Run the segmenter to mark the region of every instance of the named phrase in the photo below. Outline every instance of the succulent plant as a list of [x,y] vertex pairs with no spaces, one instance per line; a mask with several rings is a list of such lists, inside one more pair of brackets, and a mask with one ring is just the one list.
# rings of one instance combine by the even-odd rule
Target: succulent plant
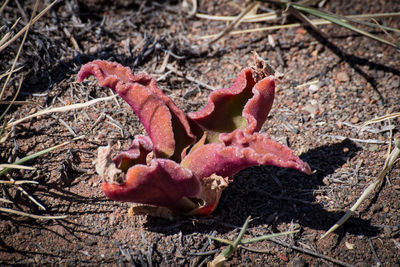
[[287,147],[272,140],[266,134],[258,133],[270,112],[274,100],[275,86],[274,77],[263,68],[263,62],[257,62],[256,67],[243,69],[231,87],[213,91],[209,96],[207,105],[198,112],[186,114],[168,97],[157,87],[155,79],[146,74],[133,75],[129,68],[113,62],[97,60],[83,65],[78,75],[79,83],[92,74],[96,77],[100,86],[111,88],[131,106],[146,130],[148,136],[140,135],[135,136],[130,148],[110,159],[110,147],[100,147],[96,166],[97,172],[103,176],[102,188],[106,196],[114,200],[138,203],[166,208],[174,215],[208,215],[217,207],[222,191],[232,180],[233,175],[245,168],[258,165],[271,165],[298,170],[307,174],[311,173],[310,167],[297,156]]

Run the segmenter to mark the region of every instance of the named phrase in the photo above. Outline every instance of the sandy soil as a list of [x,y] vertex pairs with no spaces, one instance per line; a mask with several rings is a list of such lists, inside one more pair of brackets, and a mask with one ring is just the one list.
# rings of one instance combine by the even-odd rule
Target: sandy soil
[[[25,76],[18,99],[28,103],[12,107],[5,119],[18,119],[48,107],[64,106],[110,95],[112,91],[99,87],[93,78],[81,84],[76,83],[76,74],[83,63],[99,58],[118,62],[131,68],[134,73],[146,72],[159,79],[159,87],[185,111],[194,111],[203,106],[211,89],[189,80],[187,76],[215,88],[227,87],[242,69],[252,62],[251,51],[255,50],[284,76],[279,82],[274,105],[263,130],[276,140],[288,146],[316,171],[310,176],[290,170],[273,167],[255,167],[244,170],[234,177],[234,181],[223,193],[220,205],[210,217],[169,220],[142,215],[133,217],[128,215],[129,203],[119,203],[106,198],[101,189],[101,179],[95,172],[92,162],[99,147],[111,142],[127,149],[134,135],[143,132],[143,128],[127,104],[120,99],[99,103],[83,109],[46,115],[26,121],[13,128],[5,142],[0,143],[0,163],[10,163],[25,156],[82,135],[86,137],[27,163],[34,171],[12,171],[0,179],[33,180],[39,183],[20,186],[47,209],[43,211],[15,186],[1,184],[0,197],[11,200],[13,204],[1,203],[1,207],[42,215],[67,215],[63,220],[39,220],[0,212],[0,265],[25,265],[202,266],[224,250],[224,245],[210,240],[207,235],[234,240],[247,216],[253,216],[246,238],[299,228],[299,233],[274,240],[254,243],[248,246],[258,251],[239,249],[228,262],[227,266],[261,266],[272,265],[309,266],[355,265],[360,266],[400,266],[400,171],[398,162],[374,198],[370,198],[344,226],[323,240],[318,238],[345,213],[379,172],[384,164],[390,134],[387,122],[371,126],[373,130],[360,132],[357,127],[363,122],[378,116],[400,111],[400,52],[394,48],[363,37],[334,25],[318,26],[324,36],[308,28],[296,28],[239,35],[225,38],[200,54],[198,47],[206,42],[198,37],[221,32],[227,23],[189,17],[191,1],[128,1],[117,1],[113,4],[96,4],[102,1],[68,1],[59,1],[30,31],[17,65],[24,68],[11,80],[4,99],[11,100],[17,89],[20,74]],[[350,1],[328,1],[322,9],[340,14],[400,12],[400,2]],[[21,16],[15,32],[26,25],[35,1],[26,1],[20,9],[13,0],[9,2],[0,17],[0,24],[9,27]],[[240,13],[241,1],[199,1],[198,12],[216,15],[236,15]],[[0,74],[9,69],[20,43],[19,39],[0,53]],[[379,22],[400,29],[400,18],[385,18]],[[263,27],[271,23],[241,23],[240,29]],[[391,120],[396,137],[400,129],[400,119]],[[166,62],[181,73],[168,72],[162,62]],[[50,1],[40,1],[39,11],[48,5]],[[316,86],[309,86],[309,81],[318,81]],[[286,23],[296,22],[292,17]]]

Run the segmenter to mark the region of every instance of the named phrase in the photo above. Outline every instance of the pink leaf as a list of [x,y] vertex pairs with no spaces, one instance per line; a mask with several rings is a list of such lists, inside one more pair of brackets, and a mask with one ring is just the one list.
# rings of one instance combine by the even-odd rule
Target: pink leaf
[[174,211],[189,211],[196,207],[194,203],[187,198],[194,197],[200,193],[201,189],[200,181],[193,175],[191,171],[182,167],[173,161],[166,159],[153,159],[148,166],[140,164],[134,166],[129,169],[125,176],[125,182],[122,184],[116,184],[103,182],[102,188],[106,196],[116,201],[133,202],[161,206],[169,208]]
[[255,74],[252,68],[245,68],[236,79],[232,87],[216,90],[209,95],[207,104],[202,110],[193,113],[189,113],[189,118],[196,122],[207,133],[209,142],[218,142],[219,134],[232,132],[236,129],[244,129],[248,134],[260,130],[268,115],[273,103],[275,87],[274,80],[272,76],[257,80],[254,79]]
[[289,148],[274,141],[262,134],[256,133],[249,135],[240,130],[237,130],[232,133],[223,135],[220,138],[221,143],[213,143],[204,145],[191,152],[185,157],[181,163],[182,166],[191,170],[196,177],[207,177],[214,174],[224,177],[232,176],[241,170],[250,166],[265,165],[271,165],[280,167],[296,169],[307,174],[311,174],[310,167],[292,152]]
[[117,63],[98,60],[96,60],[84,65],[78,74],[78,83],[90,75],[94,75],[98,80],[100,86],[109,87],[121,96],[133,109],[144,126],[152,141],[155,154],[159,157],[174,157],[179,159],[183,149],[195,141],[195,137],[192,133],[185,114],[165,95],[158,88],[154,79],[150,76],[145,74],[133,75],[129,69]]

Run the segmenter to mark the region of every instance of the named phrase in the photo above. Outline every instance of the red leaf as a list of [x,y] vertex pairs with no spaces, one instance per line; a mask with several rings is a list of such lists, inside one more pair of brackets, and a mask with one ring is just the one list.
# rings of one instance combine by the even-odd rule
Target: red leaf
[[232,176],[242,169],[252,166],[263,165],[271,165],[286,168],[290,168],[298,170],[307,174],[311,174],[310,167],[298,157],[287,147],[269,139],[266,135],[256,133],[249,135],[240,130],[237,130],[232,133],[221,135],[220,139],[221,143],[213,143],[204,145],[191,152],[185,157],[181,163],[182,166],[191,170],[198,177],[207,177],[214,174],[224,177]]
[[156,156],[165,158],[172,157],[180,160],[180,155],[183,149],[195,141],[195,137],[192,133],[185,114],[165,95],[161,91],[156,85],[156,81],[150,76],[145,74],[133,75],[129,69],[117,63],[98,60],[83,65],[78,75],[78,82],[80,82],[90,75],[94,75],[98,80],[100,86],[108,87],[117,93],[132,107],[151,138]]
[[182,167],[173,161],[166,159],[153,159],[148,166],[140,164],[134,166],[129,169],[125,176],[125,182],[122,184],[116,184],[103,182],[102,188],[106,196],[116,201],[133,202],[161,206],[169,208],[174,211],[189,211],[197,206],[187,198],[194,197],[200,193],[201,189],[200,181],[194,176],[191,171]]
[[218,142],[219,134],[224,133],[229,133],[237,129],[244,129],[248,134],[260,130],[268,115],[273,103],[275,88],[274,80],[272,76],[267,77],[257,81],[254,78],[254,70],[250,68],[246,68],[239,74],[231,88],[227,88],[219,89],[211,93],[208,98],[208,103],[202,110],[188,114],[189,118],[196,122],[203,130],[207,132],[207,139],[211,142]]

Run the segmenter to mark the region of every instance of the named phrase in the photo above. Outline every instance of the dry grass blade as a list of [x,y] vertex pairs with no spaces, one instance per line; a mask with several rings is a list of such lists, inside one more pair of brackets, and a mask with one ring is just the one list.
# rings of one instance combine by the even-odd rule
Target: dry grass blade
[[392,119],[398,117],[400,117],[400,112],[396,112],[398,113],[393,113],[389,114],[379,117],[372,119],[363,123],[360,127],[361,129],[366,126],[372,124],[380,122],[385,120]]
[[36,219],[48,220],[53,219],[63,219],[68,217],[64,215],[60,216],[46,216],[36,215],[28,213],[15,210],[7,208],[0,207],[0,212],[9,213],[17,215],[24,216]]
[[101,101],[107,101],[112,99],[116,97],[117,96],[107,96],[109,97],[105,97],[92,100],[84,103],[74,104],[66,106],[53,108],[42,110],[26,117],[20,119],[16,121],[8,123],[6,127],[6,129],[10,129],[10,128],[19,124],[20,123],[30,119],[33,118],[43,115],[51,113],[62,112],[70,111],[76,109],[87,107]]
[[[355,23],[357,23],[363,25],[380,29],[383,31],[385,31],[386,30],[395,32],[400,33],[400,29],[390,27],[382,25],[381,25],[375,20],[378,18],[372,18],[374,17],[369,18],[374,22],[372,23],[368,22],[351,18],[352,17],[346,17],[345,15],[344,19],[345,21],[349,21]],[[399,16],[400,14],[400,13],[396,12],[398,13],[389,13],[394,15],[392,16]]]
[[6,202],[4,203],[12,204],[13,202],[9,200],[4,198],[0,198],[0,202]]
[[[277,19],[277,17],[276,12],[271,12],[267,13],[263,13],[254,15],[248,15],[243,18],[242,22],[260,22]],[[220,21],[232,21],[236,19],[238,17],[234,16],[217,16],[199,13],[198,14],[197,12],[196,17],[204,19]]]
[[[21,85],[22,87],[23,75],[20,77],[19,84],[17,91],[12,100],[8,105],[6,109],[4,111],[0,116],[0,121],[2,121],[2,120],[7,113],[9,109],[10,109],[17,97],[20,91]],[[0,135],[2,134],[3,130],[2,128],[0,131]]]
[[[365,14],[353,15],[343,16],[347,19],[358,19],[357,23],[361,20],[374,19],[400,16],[400,12],[392,12],[388,13],[379,13]],[[261,22],[269,20],[272,20],[277,18],[276,12],[270,12],[268,13],[262,13],[254,15],[248,15],[244,18],[242,22]],[[235,19],[235,16],[219,16],[197,13],[196,17],[204,19],[220,21],[231,21]],[[324,24],[331,24],[331,22],[326,20],[318,19],[314,19],[313,22],[324,22]]]
[[35,170],[35,168],[33,167],[25,166],[21,165],[7,164],[0,164],[0,171],[6,168],[15,169],[33,170]]
[[[380,187],[383,183],[384,179],[386,175],[393,167],[396,161],[400,154],[400,139],[395,140],[395,147],[390,153],[391,147],[391,141],[393,133],[391,129],[391,133],[390,140],[388,150],[388,155],[385,161],[385,163],[381,171],[371,184],[366,188],[360,197],[352,207],[343,215],[341,219],[337,222],[323,235],[319,238],[322,239],[337,229],[347,221],[351,217],[361,204],[375,189]],[[378,122],[384,120],[383,117],[387,117],[385,119],[391,118],[391,116],[387,115],[382,117],[366,122],[367,124],[364,123],[365,125],[373,123],[371,121]],[[392,115],[394,114],[389,114]]]
[[32,19],[30,23],[23,28],[14,36],[8,41],[2,45],[0,47],[0,52],[22,35],[24,32],[28,31],[28,30],[32,24],[36,23],[54,4],[58,2],[58,0],[55,0],[48,6],[43,10],[36,16]]
[[5,0],[5,1],[1,7],[0,8],[0,13],[1,15],[3,11],[9,0]]
[[350,24],[348,19],[344,17],[317,9],[291,2],[283,1],[258,0],[256,0],[262,2],[268,2],[286,7],[286,8],[290,7],[295,9],[301,12],[310,14],[317,17],[324,19],[345,28],[380,42],[391,46],[397,49],[400,49],[400,47],[397,43],[393,43],[382,38],[376,35],[369,32],[365,31]]
[[37,181],[25,180],[17,180],[19,181],[12,180],[6,181],[8,180],[0,180],[0,184],[17,185],[29,183],[32,184],[38,184],[38,182]]
[[224,36],[230,32],[235,26],[239,25],[244,17],[255,8],[258,4],[257,2],[253,2],[237,16],[235,20],[234,20],[221,32],[211,40],[208,42],[208,46],[210,46],[214,43],[221,39]]
[[400,49],[399,45],[386,40],[368,32],[358,28],[352,25],[345,21],[345,18],[335,15],[324,12],[321,11],[316,9],[305,7],[298,5],[293,6],[300,11],[306,12],[315,16],[320,17],[340,26],[344,27],[350,30],[363,35],[370,38],[380,42],[391,46],[395,48]]
[[241,244],[247,244],[255,242],[257,242],[270,239],[287,235],[297,233],[301,230],[294,230],[292,231],[288,231],[279,233],[275,233],[267,235],[257,237],[248,239],[243,239],[241,242]]
[[[0,99],[2,99],[4,93],[13,72],[14,72],[15,66],[17,62],[21,52],[26,39],[27,35],[32,24],[32,21],[36,13],[38,7],[39,1],[40,0],[36,0],[30,21],[29,22],[23,38],[19,47],[18,51],[16,55],[13,63],[6,80],[0,93]],[[2,51],[1,47],[5,46],[8,42],[7,43],[0,47],[0,52]]]

